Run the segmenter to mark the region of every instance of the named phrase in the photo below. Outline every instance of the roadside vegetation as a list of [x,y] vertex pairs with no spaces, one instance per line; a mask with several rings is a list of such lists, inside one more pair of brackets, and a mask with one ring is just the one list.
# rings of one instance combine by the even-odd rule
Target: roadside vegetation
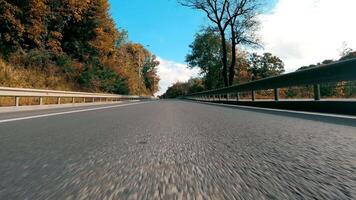
[[62,0],[58,1],[36,0],[22,1],[0,0],[0,86],[11,87],[81,91],[141,95],[152,95],[158,91],[159,79],[157,72],[157,67],[159,63],[154,55],[147,50],[143,45],[130,42],[126,31],[117,29],[115,24],[109,13],[110,6],[107,0],[95,1],[80,1]]

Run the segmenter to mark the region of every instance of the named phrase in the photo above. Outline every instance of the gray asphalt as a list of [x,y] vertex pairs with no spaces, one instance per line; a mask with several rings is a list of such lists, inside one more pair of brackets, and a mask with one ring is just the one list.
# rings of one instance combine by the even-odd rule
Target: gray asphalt
[[32,110],[27,110],[23,111],[19,110],[14,112],[13,111],[7,112],[0,112],[0,120],[15,118],[25,117],[37,115],[43,115],[52,113],[65,112],[73,111],[78,110],[105,107],[115,105],[119,105],[133,103],[136,101],[122,101],[122,102],[103,104],[97,104],[97,105],[89,103],[88,105],[73,106],[65,107],[42,108],[40,108]]
[[356,199],[356,120],[342,123],[342,119],[335,119],[302,115],[233,108],[179,101],[155,101],[137,105],[17,121],[0,124],[0,199],[8,200],[27,199],[188,199]]

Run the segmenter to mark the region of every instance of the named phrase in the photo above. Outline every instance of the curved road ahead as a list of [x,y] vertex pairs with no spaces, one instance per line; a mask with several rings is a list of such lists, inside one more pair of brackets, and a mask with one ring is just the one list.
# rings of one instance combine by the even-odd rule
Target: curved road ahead
[[1,121],[6,119],[85,109],[73,108],[23,112],[0,115],[0,199],[8,200],[25,199],[198,199],[356,199],[356,120],[344,119],[249,109],[233,108],[180,101],[154,101],[135,104],[131,104],[85,111],[64,113],[58,115],[19,119],[18,121]]

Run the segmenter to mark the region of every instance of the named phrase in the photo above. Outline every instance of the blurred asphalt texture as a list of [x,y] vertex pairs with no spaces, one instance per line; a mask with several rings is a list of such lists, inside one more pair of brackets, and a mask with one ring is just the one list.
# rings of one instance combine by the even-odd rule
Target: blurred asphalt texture
[[[182,101],[157,101],[136,105],[11,122],[0,124],[0,200],[32,199],[205,199],[356,199],[356,121],[342,122],[344,120],[291,114],[286,115],[272,112],[223,107]],[[1,114],[0,119],[25,115],[19,113],[10,115]]]

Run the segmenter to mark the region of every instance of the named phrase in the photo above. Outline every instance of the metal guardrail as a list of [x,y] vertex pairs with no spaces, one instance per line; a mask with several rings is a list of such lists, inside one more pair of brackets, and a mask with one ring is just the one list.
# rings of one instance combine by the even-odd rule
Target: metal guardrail
[[314,85],[314,100],[317,101],[321,99],[320,88],[320,84],[325,83],[347,81],[352,81],[356,80],[356,59],[349,59],[351,60],[342,61],[298,71],[291,73],[268,78],[263,79],[239,85],[236,85],[219,89],[201,92],[188,95],[182,98],[197,100],[211,101],[211,100],[215,101],[215,99],[221,99],[223,95],[228,97],[231,93],[232,94],[236,95],[237,101],[239,101],[239,93],[244,92],[251,92],[251,100],[255,102],[256,98],[255,91],[263,90],[267,90],[274,89],[274,101],[280,101],[279,89],[288,87],[308,85]]
[[138,96],[122,95],[108,94],[94,93],[78,92],[64,91],[48,90],[34,89],[14,88],[4,87],[0,87],[0,97],[14,97],[15,99],[14,106],[20,106],[20,97],[35,97],[39,98],[39,105],[43,105],[43,98],[46,97],[57,98],[57,104],[61,104],[61,98],[72,98],[72,103],[76,103],[75,99],[79,98],[83,99],[84,104],[87,99],[91,99],[91,102],[95,102],[95,99],[99,99],[99,101],[112,101],[129,100],[152,99],[154,97]]

